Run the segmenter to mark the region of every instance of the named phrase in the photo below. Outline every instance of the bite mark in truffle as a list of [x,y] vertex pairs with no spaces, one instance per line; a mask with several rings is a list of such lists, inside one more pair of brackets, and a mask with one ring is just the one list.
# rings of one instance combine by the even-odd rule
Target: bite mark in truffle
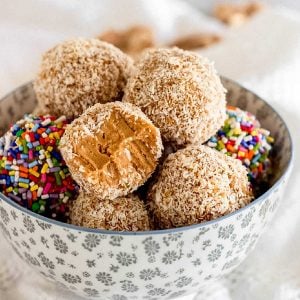
[[72,122],[67,128],[61,142],[60,148],[65,159],[69,166],[71,172],[78,182],[85,190],[100,196],[104,199],[113,199],[124,195],[135,190],[148,179],[156,167],[157,163],[162,151],[162,144],[159,131],[151,122],[137,107],[119,102],[103,104],[97,104],[89,109],[80,117]]

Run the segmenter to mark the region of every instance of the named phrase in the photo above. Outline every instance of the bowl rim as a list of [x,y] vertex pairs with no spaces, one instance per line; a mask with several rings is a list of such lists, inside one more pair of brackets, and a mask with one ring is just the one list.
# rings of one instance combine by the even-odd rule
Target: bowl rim
[[[0,192],[0,202],[3,201],[21,212],[39,220],[50,224],[80,232],[84,232],[88,233],[110,235],[137,236],[144,236],[166,234],[171,234],[191,230],[209,226],[232,217],[267,199],[270,194],[278,189],[283,180],[290,172],[292,168],[294,160],[294,147],[293,142],[289,128],[287,124],[282,117],[270,104],[255,93],[248,89],[243,85],[235,81],[224,76],[220,76],[222,81],[226,81],[231,83],[237,85],[245,91],[250,93],[265,104],[273,113],[275,113],[285,127],[287,133],[287,137],[290,143],[291,149],[290,160],[280,176],[275,182],[271,188],[247,205],[233,212],[213,220],[207,221],[200,223],[175,228],[155,230],[139,231],[134,232],[132,231],[117,231],[101,229],[96,229],[79,226],[55,220],[33,212],[18,204]],[[1,102],[19,89],[34,84],[30,81],[21,85],[1,98],[0,101]]]

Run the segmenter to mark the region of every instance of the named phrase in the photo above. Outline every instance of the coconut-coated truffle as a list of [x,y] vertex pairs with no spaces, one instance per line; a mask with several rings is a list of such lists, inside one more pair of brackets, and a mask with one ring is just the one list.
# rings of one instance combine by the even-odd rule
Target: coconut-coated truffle
[[153,122],[160,130],[164,141],[169,142],[174,142],[179,145],[183,145],[191,143],[202,143],[206,141],[222,126],[226,116],[226,112],[225,90],[221,83],[220,79],[216,72],[212,63],[195,53],[178,49],[178,48],[170,49],[154,49],[146,51],[137,63],[135,71],[128,81],[125,91],[123,101],[138,105],[142,110]]
[[185,148],[169,155],[164,164],[160,173],[156,179],[156,183],[149,189],[148,198],[151,212],[153,213],[154,219],[160,228],[168,228],[177,227],[194,224],[215,219],[232,212],[246,205],[252,200],[253,196],[247,176],[247,171],[240,161],[219,152],[206,146],[198,145],[191,145]]
[[118,197],[124,196],[135,190],[147,180],[155,169],[162,152],[163,147],[160,132],[146,116],[142,112],[139,108],[127,103],[117,102],[94,105],[68,126],[60,142],[60,150],[66,162],[73,177],[85,191],[103,199],[108,199],[112,200]]
[[102,200],[94,197],[83,192],[81,192],[76,200],[72,204],[70,210],[70,220],[72,224],[90,228],[111,230],[120,231],[143,231],[151,229],[148,213],[142,200],[140,200],[138,196],[131,194],[127,196],[118,198],[114,200]]
[[57,116],[64,115],[71,118],[78,116],[89,107],[97,103],[104,103],[122,99],[123,91],[132,68],[132,59],[117,48],[112,45],[97,39],[86,39],[78,38],[72,40],[66,41],[47,51],[43,56],[40,70],[34,83],[34,89],[36,93],[39,105],[41,109]]

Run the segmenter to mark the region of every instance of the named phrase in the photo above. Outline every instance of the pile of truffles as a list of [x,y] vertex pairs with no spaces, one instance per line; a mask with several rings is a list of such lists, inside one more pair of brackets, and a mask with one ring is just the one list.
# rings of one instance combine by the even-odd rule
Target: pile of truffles
[[[206,59],[194,53],[175,48],[147,50],[136,63],[126,54],[112,45],[97,39],[74,39],[58,45],[45,53],[34,87],[37,96],[39,116],[26,116],[15,124],[0,140],[0,191],[21,205],[35,212],[80,226],[119,231],[135,231],[178,227],[215,219],[232,212],[248,204],[254,197],[249,171],[238,157],[223,149],[232,145],[230,136],[223,137],[220,133],[228,127],[228,111],[226,107],[225,90],[212,64]],[[255,137],[249,141],[253,158],[259,151],[260,157],[268,157],[271,145],[264,139],[263,150],[255,146]],[[167,148],[170,143],[177,151],[167,155],[163,145]],[[234,125],[235,134],[240,126],[247,126],[236,119]],[[218,146],[226,139],[225,147]],[[235,141],[240,137],[233,136]]]

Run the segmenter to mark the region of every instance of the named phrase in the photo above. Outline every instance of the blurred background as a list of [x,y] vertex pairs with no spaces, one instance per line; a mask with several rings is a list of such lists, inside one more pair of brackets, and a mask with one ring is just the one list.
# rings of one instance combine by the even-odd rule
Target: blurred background
[[[278,0],[267,0],[263,1],[268,8],[273,9],[273,13],[267,13],[268,9],[245,22],[244,26],[227,26],[212,15],[217,5],[228,2],[220,0],[212,1],[188,0],[184,1],[156,0],[149,1],[145,0],[117,0],[113,1],[107,0],[66,0],[62,1],[58,0],[1,0],[0,19],[0,37],[1,41],[0,54],[0,95],[5,94],[15,87],[34,78],[42,53],[60,41],[77,36],[90,37],[95,37],[110,29],[123,30],[133,25],[142,24],[149,26],[154,33],[156,45],[165,45],[180,37],[193,33],[218,34],[224,43],[219,43],[227,49],[232,47],[232,53],[249,51],[249,46],[256,50],[263,50],[263,38],[269,43],[283,47],[284,42],[288,48],[290,40],[296,42],[293,38],[281,40],[287,33],[294,35],[296,31],[287,27],[292,18],[299,18],[294,8],[300,9],[300,2],[295,0],[282,1]],[[219,59],[217,53],[225,52],[217,46],[211,47],[204,54],[214,59],[220,72],[235,79],[242,80],[238,63],[233,64],[230,71],[224,59]],[[247,68],[243,68],[242,72],[256,68],[256,64],[261,64],[262,57],[255,61],[251,58],[253,62],[249,62]],[[233,49],[232,41],[236,41],[241,37],[240,48]],[[246,39],[246,33],[255,39],[256,45],[249,45],[251,39]],[[280,50],[276,46],[267,48],[274,54]],[[273,18],[276,13],[281,15],[276,25]],[[244,5],[249,1],[234,1],[229,2]],[[284,14],[289,16],[281,23]],[[278,35],[277,40],[273,39],[275,34]],[[229,63],[231,57],[226,57]],[[288,11],[282,7],[289,7]],[[239,78],[235,75],[239,72]]]
[[[209,14],[212,10],[215,5],[217,4],[230,2],[231,3],[239,3],[237,4],[248,2],[244,0],[231,0],[233,1],[215,0],[204,1],[198,0],[185,0],[190,3],[202,11]],[[289,7],[291,9],[295,9],[300,10],[300,2],[297,0],[264,0],[260,2],[262,2],[268,5],[272,5]]]
[[[277,215],[254,251],[243,265],[226,278],[193,299],[236,299],[253,300],[280,299],[285,300],[300,299],[300,203],[299,198],[300,162],[300,108],[299,103],[300,83],[300,1],[294,0],[266,0],[262,9],[247,8],[249,1],[151,0],[26,0],[0,0],[0,97],[22,84],[33,79],[38,69],[42,53],[59,42],[74,37],[94,37],[106,35],[106,38],[119,37],[131,27],[143,25],[150,29],[150,39],[146,34],[146,40],[155,46],[176,45],[196,51],[213,60],[219,73],[239,82],[260,95],[276,108],[287,122],[292,134],[295,146],[295,165],[285,198],[280,207]],[[0,241],[0,299],[12,300],[27,299],[69,299],[68,295],[54,286],[47,283],[18,263],[17,259]],[[239,8],[222,8],[216,16],[216,4],[239,3]],[[130,45],[129,51],[138,56],[137,49]],[[146,42],[144,31],[139,44]]]

